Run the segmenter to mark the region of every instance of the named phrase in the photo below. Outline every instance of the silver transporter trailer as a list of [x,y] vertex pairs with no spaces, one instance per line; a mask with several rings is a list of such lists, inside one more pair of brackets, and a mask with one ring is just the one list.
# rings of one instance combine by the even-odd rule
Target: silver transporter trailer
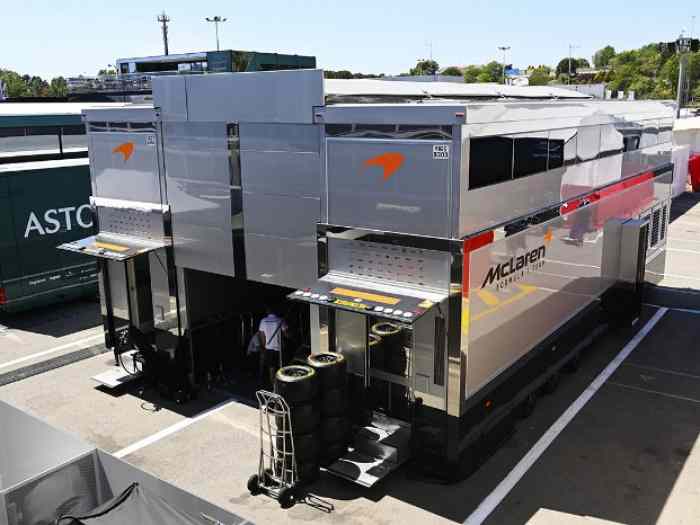
[[[465,472],[482,453],[486,434],[500,431],[516,408],[526,408],[537,390],[553,382],[561,368],[576,359],[603,317],[607,322],[635,318],[640,308],[642,284],[662,273],[672,177],[671,141],[674,107],[662,102],[599,102],[565,90],[428,83],[324,80],[320,70],[159,78],[153,81],[155,109],[91,110],[84,113],[90,140],[94,212],[100,234],[62,247],[100,257],[102,301],[108,344],[118,351],[138,347],[146,371],[175,396],[184,397],[225,370],[241,366],[247,343],[266,302],[287,298],[294,346],[345,354],[355,403],[390,416],[409,429],[415,457],[444,475]],[[369,486],[389,470],[380,452],[377,458],[359,457],[330,466],[335,472]]]

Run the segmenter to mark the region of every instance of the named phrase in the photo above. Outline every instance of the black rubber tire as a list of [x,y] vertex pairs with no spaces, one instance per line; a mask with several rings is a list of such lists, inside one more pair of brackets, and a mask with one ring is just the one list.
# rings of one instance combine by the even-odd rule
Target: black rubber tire
[[254,474],[249,478],[247,483],[247,487],[251,495],[255,496],[259,494],[263,491],[260,486],[260,480],[258,474]]
[[[301,434],[294,434],[294,451],[297,462],[301,462],[318,461],[320,446],[320,435],[316,432]],[[278,450],[283,450],[282,445],[287,444],[286,450],[291,450],[291,444],[292,440],[288,437],[286,438],[278,437],[276,442]]]
[[346,415],[348,411],[349,403],[347,388],[343,387],[323,391],[320,402],[322,417],[327,418],[327,417],[342,416]]
[[543,384],[541,389],[543,394],[549,395],[555,392],[559,385],[560,379],[560,373],[555,373]]
[[[329,417],[321,420],[320,431],[321,443],[326,444],[344,443],[348,441],[351,429],[350,420],[345,417]],[[323,452],[323,444],[322,446],[321,452]]]
[[297,500],[297,494],[295,488],[291,487],[285,487],[279,492],[278,499],[281,509],[288,509],[292,507],[296,504]]
[[562,371],[569,374],[575,373],[579,369],[581,362],[581,353],[577,353],[571,357],[567,363],[562,367]]
[[344,456],[347,451],[347,446],[345,442],[336,442],[338,443],[323,444],[320,455],[320,464],[325,467],[330,465],[341,457]]
[[316,371],[322,391],[338,388],[346,385],[347,381],[347,362],[345,358],[342,354],[328,352],[326,353],[313,354],[307,357],[307,365],[311,367]]
[[316,398],[318,391],[316,370],[308,366],[300,365],[290,365],[279,369],[275,376],[275,382],[274,389],[277,394],[281,395],[290,406],[308,403]]
[[516,407],[515,412],[516,417],[523,419],[528,418],[534,411],[537,401],[537,397],[535,393],[531,393]]
[[[318,428],[320,421],[320,410],[317,403],[306,403],[304,404],[294,405],[290,407],[291,424],[293,433],[301,435],[310,433]],[[279,430],[283,429],[284,418],[281,416],[276,417],[276,423]]]
[[307,485],[314,482],[318,480],[320,475],[320,466],[318,461],[309,461],[307,462],[297,462],[298,484]]

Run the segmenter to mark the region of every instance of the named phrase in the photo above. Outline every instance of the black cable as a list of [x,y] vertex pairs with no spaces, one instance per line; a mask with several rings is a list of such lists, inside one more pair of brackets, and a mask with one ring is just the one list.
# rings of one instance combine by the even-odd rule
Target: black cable
[[109,507],[99,512],[91,514],[79,516],[64,515],[59,517],[55,520],[54,525],[60,525],[61,522],[65,520],[72,520],[73,522],[82,523],[81,520],[101,517],[107,514],[124,503],[139,484],[136,482],[128,486]]

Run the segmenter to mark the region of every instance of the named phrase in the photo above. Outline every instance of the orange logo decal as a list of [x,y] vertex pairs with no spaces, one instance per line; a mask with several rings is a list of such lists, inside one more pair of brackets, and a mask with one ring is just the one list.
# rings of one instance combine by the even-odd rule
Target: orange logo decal
[[553,238],[553,235],[550,228],[548,227],[545,233],[544,238],[544,244],[547,245],[550,243]]
[[134,142],[125,142],[115,147],[112,151],[113,154],[121,153],[125,162],[131,157],[134,151]]
[[403,154],[395,152],[388,152],[367,160],[363,162],[364,167],[378,166],[383,168],[383,177],[386,182],[401,166],[403,163],[405,158]]

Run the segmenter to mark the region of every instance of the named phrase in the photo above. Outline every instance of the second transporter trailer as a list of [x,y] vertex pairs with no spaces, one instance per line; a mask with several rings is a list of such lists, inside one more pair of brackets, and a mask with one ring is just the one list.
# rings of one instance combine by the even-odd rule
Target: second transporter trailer
[[[356,404],[391,417],[411,434],[411,443],[425,463],[453,474],[479,454],[483,435],[495,430],[517,406],[522,407],[571,360],[575,359],[597,322],[601,304],[614,320],[636,317],[646,270],[662,274],[672,171],[670,159],[673,106],[656,102],[595,102],[572,92],[542,88],[487,87],[371,81],[324,81],[320,70],[155,79],[154,110],[87,111],[93,186],[93,208],[100,234],[62,247],[101,259],[101,291],[108,343],[119,351],[137,347],[145,370],[167,390],[184,397],[224,371],[242,367],[246,343],[266,305],[284,300],[295,348],[344,353]],[[391,470],[385,450],[376,449],[376,457],[360,454],[331,465],[330,470],[368,486]]]

